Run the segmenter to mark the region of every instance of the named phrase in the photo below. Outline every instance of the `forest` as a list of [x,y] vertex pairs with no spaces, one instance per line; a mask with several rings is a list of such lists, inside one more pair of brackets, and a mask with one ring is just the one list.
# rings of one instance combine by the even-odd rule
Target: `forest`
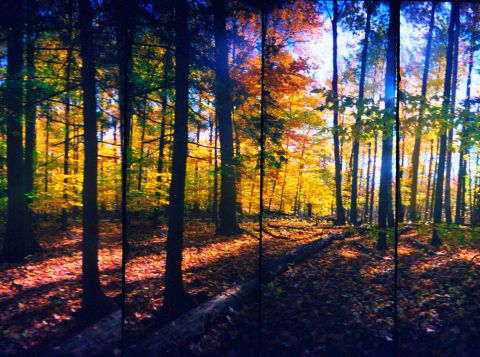
[[140,354],[168,356],[292,356],[475,356],[480,348],[480,44],[480,5],[475,2],[440,1],[244,0],[4,0],[0,5],[0,329],[0,356],[135,356]]

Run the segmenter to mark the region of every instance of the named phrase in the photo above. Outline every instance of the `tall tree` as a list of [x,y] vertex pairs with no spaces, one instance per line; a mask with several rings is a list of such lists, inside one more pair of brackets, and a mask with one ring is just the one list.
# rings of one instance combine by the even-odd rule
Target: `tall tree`
[[237,210],[236,187],[235,168],[233,138],[232,111],[232,99],[231,95],[232,89],[229,73],[228,64],[228,47],[226,25],[226,16],[227,12],[225,0],[213,0],[214,26],[216,75],[215,82],[215,101],[217,116],[220,143],[221,165],[220,169],[221,175],[221,191],[219,207],[219,224],[217,230],[217,234],[228,235],[238,234],[240,231],[237,221]]
[[334,154],[335,166],[335,186],[336,208],[336,216],[335,225],[345,225],[345,211],[342,200],[342,167],[340,151],[339,126],[339,122],[338,120],[339,114],[338,83],[338,27],[338,23],[340,16],[340,12],[338,8],[338,0],[333,0],[333,14],[331,18],[333,39],[333,67],[332,90],[334,108],[333,123]]
[[366,69],[367,61],[369,38],[371,26],[371,15],[374,9],[372,1],[366,1],[366,19],[365,32],[362,52],[359,88],[358,105],[358,113],[355,122],[356,134],[354,134],[354,139],[352,151],[353,158],[352,171],[351,203],[350,212],[350,223],[356,225],[359,223],[358,218],[357,206],[358,184],[358,169],[360,145],[361,119],[363,114],[364,104],[363,102],[364,98],[364,93]]
[[397,38],[399,29],[400,13],[399,3],[394,0],[390,0],[390,8],[386,64],[385,81],[385,112],[383,120],[381,165],[379,198],[378,217],[378,222],[379,230],[376,248],[384,251],[387,247],[386,233],[389,204],[391,204],[392,195],[391,191],[392,181],[392,166],[393,144],[393,130],[395,119],[395,113],[396,107],[395,103],[396,79],[396,54]]
[[95,59],[92,22],[93,18],[90,0],[80,0],[79,6],[80,55],[82,61],[81,78],[81,86],[83,93],[84,148],[84,176],[82,197],[83,201],[83,227],[82,256],[82,281],[83,285],[82,304],[83,314],[80,318],[86,323],[91,323],[112,310],[113,302],[104,295],[100,283],[98,261],[98,213],[97,190],[97,166],[98,150],[97,127],[96,99]]
[[[65,92],[63,103],[64,101],[65,113],[65,129],[64,152],[64,157],[63,172],[64,176],[63,189],[63,194],[64,204],[67,205],[69,197],[68,196],[68,179],[70,168],[69,162],[70,154],[70,116],[71,108],[70,91],[73,60],[73,16],[74,6],[72,1],[68,1],[68,24],[69,28],[64,42],[67,48],[67,53],[65,75]],[[68,225],[68,212],[66,206],[62,210],[62,227],[65,229]]]
[[460,151],[459,166],[457,182],[456,208],[455,217],[455,224],[465,224],[465,205],[466,183],[467,165],[466,156],[468,153],[469,140],[467,138],[467,133],[471,122],[471,118],[465,118],[465,115],[470,116],[471,98],[471,94],[472,72],[474,64],[475,45],[477,33],[477,26],[479,14],[478,6],[474,18],[469,47],[468,67],[467,76],[465,106],[465,113],[462,117],[461,118],[462,126]]
[[25,109],[25,146],[24,175],[25,173],[24,189],[26,204],[25,219],[24,223],[25,231],[25,239],[29,251],[33,252],[42,250],[34,237],[33,225],[34,213],[31,205],[33,201],[34,189],[34,180],[36,149],[36,124],[35,85],[35,40],[34,27],[36,16],[36,5],[34,1],[28,0],[26,4],[27,17],[26,18],[26,62],[25,60],[27,80],[25,87],[25,98],[26,102]]
[[7,58],[7,70],[5,94],[5,105],[7,129],[7,215],[5,239],[3,249],[3,256],[6,261],[21,261],[29,252],[24,230],[25,208],[23,173],[23,142],[22,123],[23,69],[23,28],[24,14],[23,1],[10,1],[9,8],[10,14],[7,18],[8,23]]
[[455,115],[456,93],[457,88],[458,66],[459,39],[460,29],[460,17],[458,14],[454,26],[454,44],[452,64],[451,100],[451,110],[450,108],[451,117],[449,120],[450,125],[449,126],[447,142],[446,174],[445,175],[445,219],[447,224],[452,224],[451,197],[451,179],[452,159],[454,127]]
[[[437,226],[441,223],[442,219],[444,184],[444,177],[446,160],[447,140],[447,132],[443,127],[441,130],[439,156],[436,177],[433,216],[433,222],[434,224],[432,232],[431,243],[432,246],[438,246],[442,244],[442,242],[439,236]],[[450,110],[451,82],[454,39],[454,26],[459,15],[459,5],[455,1],[451,6],[451,13],[448,31],[448,41],[446,55],[446,63],[442,110],[444,118],[448,118]]]
[[410,221],[414,222],[418,220],[417,211],[417,200],[418,180],[419,158],[420,160],[421,143],[425,108],[426,105],[425,100],[427,92],[428,80],[433,33],[435,22],[435,11],[437,4],[436,2],[432,2],[432,7],[430,15],[429,28],[427,39],[422,80],[421,97],[422,102],[421,102],[418,121],[415,130],[415,136],[414,147],[412,155],[411,187],[410,195],[409,218]]
[[192,303],[192,299],[186,292],[183,285],[182,268],[183,235],[184,227],[184,208],[186,173],[186,166],[188,150],[188,88],[189,66],[189,55],[190,49],[188,24],[187,19],[188,15],[187,0],[176,0],[175,5],[175,91],[175,118],[173,140],[172,165],[172,176],[170,188],[169,224],[168,229],[165,280],[165,309],[171,313],[176,313]]

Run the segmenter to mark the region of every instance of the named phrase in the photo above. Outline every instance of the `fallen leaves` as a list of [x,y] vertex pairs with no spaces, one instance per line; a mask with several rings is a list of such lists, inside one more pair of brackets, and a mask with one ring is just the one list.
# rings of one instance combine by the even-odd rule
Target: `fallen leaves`
[[[40,346],[50,347],[76,332],[74,315],[81,307],[81,249],[82,229],[75,226],[65,233],[51,223],[41,225],[38,230],[37,238],[45,251],[31,256],[24,264],[2,264],[0,279],[0,324],[3,328],[0,336],[3,341],[0,347],[6,354],[17,354],[22,351]],[[101,222],[99,256],[99,266],[101,274],[101,284],[106,294],[111,297],[118,296],[121,292],[121,231],[120,222]]]

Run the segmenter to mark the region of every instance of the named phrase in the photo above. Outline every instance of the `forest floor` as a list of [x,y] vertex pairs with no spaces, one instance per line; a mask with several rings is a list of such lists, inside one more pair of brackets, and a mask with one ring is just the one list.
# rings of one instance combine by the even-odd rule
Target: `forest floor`
[[[245,222],[241,225],[245,232],[240,235],[230,237],[215,235],[215,225],[200,221],[191,221],[186,224],[184,241],[183,262],[185,287],[189,293],[204,295],[206,299],[220,293],[256,275],[258,271],[258,223]],[[129,231],[134,232],[129,239],[130,248],[126,270],[126,325],[125,330],[129,339],[140,337],[159,324],[164,290],[165,250],[167,226],[160,226],[153,230],[149,225],[132,223]],[[305,221],[288,219],[275,221],[275,225],[284,225],[289,227],[282,228],[270,227],[267,223],[265,227],[269,233],[275,234],[276,238],[264,232],[264,257],[280,257],[293,248],[331,234],[341,232],[342,228],[324,228]]]
[[[183,348],[180,354],[203,356],[233,356],[254,355],[258,347],[263,355],[288,356],[329,356],[333,355],[360,356],[393,356],[393,297],[394,263],[392,246],[383,254],[363,248],[375,246],[375,235],[368,234],[336,241],[304,262],[292,267],[264,288],[262,299],[262,325],[261,344],[258,343],[258,306],[251,303],[237,311],[232,311],[227,317],[207,331],[204,335]],[[459,231],[444,238],[445,245],[433,251],[414,244],[408,238],[413,238],[423,244],[428,244],[429,235],[428,229],[403,234],[399,240],[399,356],[472,356],[478,354],[480,329],[480,276],[479,233],[473,233],[473,239],[468,237],[468,231]],[[466,239],[458,237],[467,234]]]
[[[81,251],[82,227],[74,224],[67,231],[62,231],[57,224],[46,222],[37,227],[36,236],[44,251],[30,256],[22,264],[0,264],[0,327],[0,354],[23,354],[25,350],[39,348],[43,349],[52,347],[78,332],[79,328],[76,323],[75,315],[81,306]],[[115,298],[121,294],[121,226],[119,221],[100,221],[99,262],[101,283],[104,291],[109,297]]]

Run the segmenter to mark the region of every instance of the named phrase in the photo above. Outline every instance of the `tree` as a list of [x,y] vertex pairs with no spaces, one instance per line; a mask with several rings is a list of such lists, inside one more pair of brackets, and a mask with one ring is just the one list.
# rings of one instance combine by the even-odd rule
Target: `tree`
[[354,225],[358,224],[357,200],[358,190],[358,167],[359,161],[360,139],[361,119],[364,111],[364,96],[365,78],[367,61],[369,38],[371,23],[371,15],[374,9],[373,2],[369,2],[365,3],[367,19],[366,17],[365,32],[362,53],[359,88],[358,105],[358,113],[355,122],[356,134],[354,134],[352,154],[353,155],[352,172],[351,203],[350,212],[350,223]]
[[435,15],[436,3],[433,1],[430,17],[425,54],[421,93],[422,101],[419,112],[418,121],[415,130],[415,136],[414,147],[412,155],[411,187],[410,195],[409,218],[410,221],[414,222],[418,220],[417,211],[417,200],[418,178],[418,172],[421,147],[421,134],[423,129],[424,113],[426,104],[425,101],[427,91],[431,52],[433,32],[435,24]]
[[456,93],[457,88],[458,66],[459,39],[460,29],[460,18],[458,14],[454,26],[454,43],[452,65],[451,99],[451,107],[450,111],[451,115],[449,119],[449,127],[447,141],[446,173],[445,176],[445,219],[447,224],[452,224],[451,197],[451,176],[452,162],[453,140],[455,115]]
[[[447,134],[444,123],[441,130],[439,156],[436,177],[434,201],[433,218],[434,227],[433,227],[431,240],[430,242],[432,246],[438,246],[442,244],[442,242],[439,236],[437,227],[442,221],[444,178],[446,160],[447,140]],[[444,118],[448,118],[450,110],[449,111],[450,102],[453,53],[454,39],[454,26],[459,15],[459,8],[458,3],[452,3],[450,21],[448,31],[448,41],[446,55],[446,63],[444,89],[443,95],[442,110]]]
[[217,230],[217,234],[228,235],[238,234],[240,230],[238,226],[236,215],[237,209],[235,167],[233,145],[233,130],[231,114],[232,110],[231,85],[228,68],[228,49],[226,25],[226,4],[225,0],[213,0],[215,42],[215,62],[216,66],[215,91],[215,96],[220,144],[221,164],[220,170],[221,174],[221,191],[219,207],[219,224]]
[[338,0],[333,0],[333,14],[331,18],[333,39],[333,67],[332,90],[334,108],[333,125],[334,150],[335,166],[335,186],[336,208],[336,216],[335,225],[345,225],[345,212],[342,200],[342,167],[340,151],[339,128],[338,118],[339,114],[338,83],[338,62],[337,58],[338,44],[337,45],[338,31],[337,27],[340,16],[340,13],[338,7]]
[[83,93],[84,146],[84,177],[82,199],[83,197],[83,230],[82,253],[82,279],[83,287],[81,320],[86,323],[95,321],[113,309],[114,304],[103,292],[100,284],[98,262],[98,213],[97,190],[97,162],[98,152],[97,129],[96,96],[95,61],[92,22],[92,11],[90,0],[80,0],[79,5],[80,53],[82,62],[81,77],[81,85]]
[[3,249],[3,256],[6,261],[21,261],[29,252],[28,246],[24,228],[26,208],[25,204],[23,174],[23,141],[22,124],[23,70],[23,26],[24,14],[23,3],[19,1],[11,1],[9,6],[10,16],[8,16],[9,26],[7,45],[7,73],[5,95],[5,104],[7,128],[7,216],[5,238]]
[[396,107],[395,103],[396,81],[396,56],[397,36],[399,27],[400,11],[398,2],[392,0],[390,3],[390,9],[388,35],[388,44],[386,62],[385,87],[385,111],[383,119],[382,138],[382,148],[379,197],[378,220],[379,231],[376,246],[378,250],[384,250],[387,248],[386,233],[389,204],[391,204],[392,194],[391,190],[392,180],[392,165],[393,143],[393,129]]
[[471,121],[470,117],[472,72],[474,64],[474,57],[477,32],[477,27],[479,15],[478,6],[477,5],[472,24],[472,28],[469,49],[468,64],[466,90],[465,106],[465,110],[461,117],[462,129],[460,138],[461,138],[460,150],[459,167],[458,171],[455,219],[455,224],[465,224],[465,204],[466,184],[467,164],[466,155],[468,155],[469,147],[468,133]]
[[188,25],[187,21],[188,11],[186,0],[176,0],[175,5],[175,61],[176,65],[175,70],[175,116],[172,159],[172,178],[170,188],[170,197],[167,244],[167,252],[165,278],[165,295],[164,306],[167,311],[174,314],[193,304],[192,298],[186,292],[183,285],[182,268],[183,235],[184,227],[184,209],[186,170],[186,164],[188,152],[188,93],[189,59],[190,46]]

